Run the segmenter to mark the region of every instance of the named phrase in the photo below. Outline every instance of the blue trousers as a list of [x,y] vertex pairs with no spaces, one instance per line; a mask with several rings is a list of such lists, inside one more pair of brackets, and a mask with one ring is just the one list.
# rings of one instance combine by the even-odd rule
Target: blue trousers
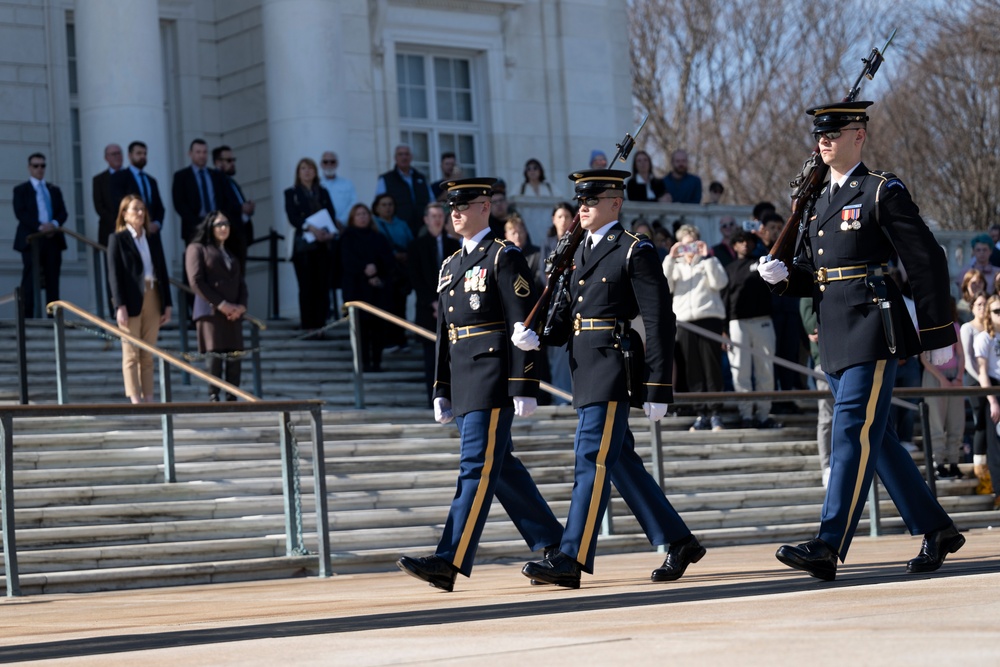
[[478,545],[495,494],[532,551],[561,543],[563,530],[523,464],[514,456],[510,432],[514,414],[513,407],[470,412],[456,419],[460,434],[460,467],[456,491],[436,554],[449,562],[465,576],[470,576]]
[[636,454],[634,437],[628,427],[629,405],[623,402],[593,403],[577,409],[579,420],[575,440],[575,478],[567,524],[559,550],[576,560],[586,572],[593,574],[598,528],[607,506],[612,482],[638,520],[652,545],[665,545],[689,536],[691,532],[666,498],[656,481],[647,471],[641,458]]
[[831,471],[818,536],[838,552],[840,559],[844,561],[860,518],[874,475],[878,474],[911,534],[924,534],[951,526],[951,519],[931,493],[912,458],[902,445],[889,419],[892,392],[898,367],[895,358],[856,365],[834,374],[827,374],[834,398],[831,451]]

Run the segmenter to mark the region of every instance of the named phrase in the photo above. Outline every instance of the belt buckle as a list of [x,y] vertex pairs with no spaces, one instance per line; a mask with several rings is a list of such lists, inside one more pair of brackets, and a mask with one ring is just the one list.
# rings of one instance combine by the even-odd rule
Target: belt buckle
[[829,282],[828,277],[828,271],[826,267],[820,267],[816,272],[817,283],[825,284]]
[[458,338],[458,331],[455,325],[451,324],[449,328],[448,333],[449,341],[453,343],[457,342]]

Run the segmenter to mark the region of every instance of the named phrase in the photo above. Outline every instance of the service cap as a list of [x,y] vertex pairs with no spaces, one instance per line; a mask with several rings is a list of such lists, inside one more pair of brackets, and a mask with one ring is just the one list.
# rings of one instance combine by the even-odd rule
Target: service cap
[[870,119],[865,110],[875,102],[869,101],[856,101],[854,102],[838,102],[807,109],[806,114],[813,116],[814,131],[821,132],[836,130],[844,127],[853,122],[866,122]]
[[630,171],[609,169],[590,169],[575,172],[569,175],[570,180],[574,181],[576,194],[580,196],[587,195],[596,195],[608,190],[617,190],[624,191],[624,181],[631,175]]
[[448,181],[444,183],[447,194],[447,200],[449,204],[468,203],[482,196],[490,197],[493,191],[493,187],[497,179],[489,177],[475,177]]

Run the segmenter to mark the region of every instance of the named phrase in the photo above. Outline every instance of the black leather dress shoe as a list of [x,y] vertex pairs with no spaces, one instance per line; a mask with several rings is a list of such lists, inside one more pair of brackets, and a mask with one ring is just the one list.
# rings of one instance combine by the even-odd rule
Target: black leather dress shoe
[[804,571],[816,578],[826,581],[835,581],[837,565],[837,553],[826,543],[818,538],[796,546],[786,545],[779,548],[776,553],[776,558],[781,562],[790,567]]
[[932,572],[940,568],[944,561],[947,554],[957,552],[965,543],[965,538],[952,523],[948,528],[926,534],[919,554],[907,563],[907,573],[921,573]]
[[[543,559],[547,560],[553,557],[559,553],[558,546],[549,546],[544,548],[543,553]],[[543,581],[534,579],[530,579],[530,585],[549,585],[548,582]]]
[[561,552],[557,552],[554,556],[535,562],[529,562],[522,568],[522,574],[535,581],[569,588],[578,589],[580,585],[580,579],[581,567],[577,562]]
[[452,592],[457,573],[454,567],[442,558],[435,555],[434,556],[413,558],[406,556],[401,557],[397,562],[397,566],[403,571],[410,575],[427,582],[432,586],[448,592]]
[[691,536],[690,541],[677,546],[671,545],[668,550],[667,555],[661,567],[653,570],[651,574],[651,581],[656,582],[675,581],[683,575],[688,565],[699,562],[706,553],[706,549],[702,547],[695,537]]

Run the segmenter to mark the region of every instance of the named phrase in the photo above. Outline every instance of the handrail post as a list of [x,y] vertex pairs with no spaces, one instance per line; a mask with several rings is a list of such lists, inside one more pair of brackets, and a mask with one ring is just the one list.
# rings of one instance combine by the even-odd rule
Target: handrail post
[[104,273],[101,266],[106,263],[101,261],[101,252],[99,249],[90,247],[93,264],[93,268],[95,297],[97,314],[101,319],[105,319],[105,308],[106,294]]
[[252,353],[252,361],[253,377],[254,393],[257,397],[262,398],[262,375],[260,345],[260,332],[256,324],[250,323],[250,334]]
[[36,239],[30,243],[30,250],[32,258],[33,293],[31,296],[33,300],[33,316],[39,318],[44,317],[42,308],[41,289],[41,276],[40,241]]
[[879,537],[881,534],[881,513],[879,503],[879,497],[878,486],[879,478],[876,473],[873,477],[869,492],[868,503],[869,510],[870,532],[870,537]]
[[935,471],[933,460],[933,446],[929,416],[929,408],[928,401],[925,399],[918,404],[919,413],[921,424],[924,456],[925,458],[925,474],[928,486],[933,496],[937,499]]
[[2,524],[2,541],[4,557],[7,597],[21,596],[18,570],[15,531],[13,480],[13,438],[12,415],[0,413],[0,469],[0,524]]
[[[164,482],[169,483],[176,483],[175,448],[173,421],[173,414],[163,413],[161,419],[164,463]],[[159,357],[159,362],[161,403],[172,403],[172,391],[170,373],[170,368],[163,357]]]
[[16,340],[18,359],[19,401],[22,405],[28,404],[28,384],[26,338],[24,296],[19,285],[15,289],[16,327]]
[[320,407],[314,407],[309,411],[311,423],[313,440],[313,461],[314,493],[316,517],[316,525],[318,549],[318,577],[328,577],[332,575],[329,534],[327,495],[325,473],[325,456],[324,439],[322,427],[322,413]]
[[351,306],[348,308],[350,339],[353,359],[354,371],[354,380],[355,408],[360,409],[364,409],[364,391],[363,368],[361,357],[361,340],[360,323],[361,315],[356,307]]
[[53,315],[56,355],[57,402],[61,405],[67,404],[68,400],[67,359],[66,354],[64,313],[62,307],[56,307]]
[[[177,287],[178,301],[178,320],[179,342],[180,351],[183,357],[188,353],[188,293],[182,287]],[[191,381],[189,373],[182,373],[181,382],[185,385],[190,385]]]
[[280,419],[279,436],[282,471],[282,484],[285,520],[286,540],[286,555],[292,555],[298,545],[302,543],[301,536],[297,535],[295,509],[294,487],[295,465],[293,449],[293,440],[294,436],[291,432],[290,412],[282,412],[278,414]]
[[276,320],[280,318],[279,286],[278,281],[278,240],[280,235],[271,227],[268,238],[268,319]]

